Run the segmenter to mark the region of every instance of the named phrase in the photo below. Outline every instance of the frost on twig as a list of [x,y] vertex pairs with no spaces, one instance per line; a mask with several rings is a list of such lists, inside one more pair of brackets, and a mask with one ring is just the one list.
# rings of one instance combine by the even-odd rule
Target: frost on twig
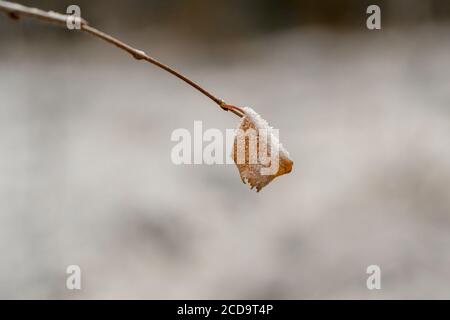
[[253,190],[254,186],[258,192],[275,178],[284,174],[291,172],[293,163],[288,152],[279,141],[277,131],[268,125],[268,123],[255,112],[252,108],[247,107],[242,109],[245,115],[242,117],[237,130],[232,151],[232,157],[238,168],[242,181],[249,184]]

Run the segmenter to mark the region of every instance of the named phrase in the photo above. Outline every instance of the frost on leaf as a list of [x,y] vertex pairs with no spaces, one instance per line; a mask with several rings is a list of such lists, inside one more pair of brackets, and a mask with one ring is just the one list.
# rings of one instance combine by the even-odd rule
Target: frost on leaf
[[232,152],[232,157],[238,168],[242,181],[249,184],[253,190],[254,186],[258,192],[275,178],[281,175],[291,172],[293,163],[286,149],[279,143],[277,131],[270,127],[267,122],[258,115],[253,109],[247,107],[243,109],[245,113],[241,120],[235,136]]

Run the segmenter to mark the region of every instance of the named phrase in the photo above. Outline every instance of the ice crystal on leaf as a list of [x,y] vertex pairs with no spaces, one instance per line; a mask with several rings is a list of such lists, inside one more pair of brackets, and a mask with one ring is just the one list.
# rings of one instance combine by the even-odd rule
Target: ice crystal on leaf
[[252,189],[255,187],[258,192],[275,178],[292,171],[293,162],[290,158],[289,154],[279,141],[277,131],[269,126],[267,122],[250,107],[243,108],[244,114],[240,122],[235,136],[232,153],[232,157],[238,168],[242,181],[249,184]]

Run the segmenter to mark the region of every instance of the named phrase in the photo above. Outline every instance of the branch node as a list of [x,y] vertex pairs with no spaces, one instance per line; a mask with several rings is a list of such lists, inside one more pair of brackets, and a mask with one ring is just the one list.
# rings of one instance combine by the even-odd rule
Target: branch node
[[13,12],[9,12],[8,15],[11,19],[15,20],[19,20],[20,18],[20,17],[17,13]]
[[226,106],[226,104],[224,100],[222,99],[220,99],[220,101],[219,105],[224,111],[228,111],[229,110]]
[[138,50],[136,49],[134,53],[132,54],[134,58],[138,60],[142,60],[145,59],[146,53],[144,51]]

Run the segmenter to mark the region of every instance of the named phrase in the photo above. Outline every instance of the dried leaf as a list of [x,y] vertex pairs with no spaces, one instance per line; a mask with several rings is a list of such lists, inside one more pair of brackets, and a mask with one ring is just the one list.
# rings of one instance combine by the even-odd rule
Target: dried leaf
[[258,115],[253,109],[247,107],[243,109],[245,113],[241,120],[235,136],[233,148],[232,157],[238,168],[242,181],[249,184],[253,190],[254,186],[258,192],[275,178],[281,175],[291,172],[293,163],[286,149],[280,144],[275,130],[269,126],[267,122]]

